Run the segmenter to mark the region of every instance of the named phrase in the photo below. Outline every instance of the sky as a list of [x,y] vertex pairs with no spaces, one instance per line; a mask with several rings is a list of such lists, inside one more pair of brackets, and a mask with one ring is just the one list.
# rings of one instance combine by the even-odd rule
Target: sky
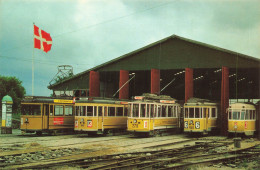
[[[74,74],[76,74],[86,70],[157,41],[174,34],[183,37],[224,48],[260,59],[260,0],[254,0],[140,0],[47,0],[0,0],[0,75],[5,76],[14,76],[21,80],[26,90],[26,95],[32,95],[32,58],[34,55],[34,95],[41,96],[49,96],[52,92],[47,87],[52,79],[58,71],[57,66],[62,65],[72,65]],[[33,23],[46,32],[50,33],[53,41],[51,50],[47,53],[41,50],[33,48]]]

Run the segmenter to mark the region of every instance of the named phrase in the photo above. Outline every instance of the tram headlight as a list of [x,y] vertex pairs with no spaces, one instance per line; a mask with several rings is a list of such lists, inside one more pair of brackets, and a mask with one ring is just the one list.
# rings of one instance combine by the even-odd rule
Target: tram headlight
[[135,118],[133,122],[136,123],[137,123],[137,120]]

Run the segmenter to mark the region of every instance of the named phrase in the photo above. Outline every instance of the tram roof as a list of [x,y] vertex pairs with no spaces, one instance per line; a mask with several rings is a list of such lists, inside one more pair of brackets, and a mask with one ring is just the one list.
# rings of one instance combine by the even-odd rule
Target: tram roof
[[249,108],[254,109],[255,109],[255,105],[252,103],[232,103],[234,104],[230,104],[229,107],[230,108],[237,109],[235,108],[239,109],[244,108],[251,109]]
[[88,88],[89,74],[90,71],[109,72],[118,71],[122,69],[132,71],[149,70],[153,68],[164,70],[174,69],[197,68],[221,68],[222,66],[226,66],[230,68],[253,68],[260,69],[260,60],[256,58],[243,54],[222,48],[197,41],[175,35],[172,35],[163,39],[131,52],[114,59],[92,68],[77,74],[69,78],[57,83],[48,86],[49,89],[58,89],[62,90],[69,89],[86,89],[86,85]]

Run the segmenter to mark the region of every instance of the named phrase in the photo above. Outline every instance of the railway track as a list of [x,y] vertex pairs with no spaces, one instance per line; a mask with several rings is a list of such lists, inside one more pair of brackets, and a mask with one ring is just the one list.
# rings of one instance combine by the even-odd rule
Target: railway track
[[[104,138],[100,141],[96,138],[91,139],[92,142],[86,143],[75,143],[73,147],[78,147],[84,144],[86,149],[71,153],[71,155],[64,155],[60,157],[53,157],[49,159],[45,159],[38,161],[28,161],[8,163],[9,164],[0,163],[0,167],[6,169],[17,169],[22,168],[37,169],[58,167],[62,166],[92,169],[123,169],[127,168],[144,169],[172,169],[201,164],[230,160],[241,157],[250,156],[250,154],[257,157],[259,154],[259,149],[252,149],[253,145],[244,149],[238,149],[231,151],[226,151],[228,147],[233,146],[233,140],[213,140],[190,139],[177,137],[155,138],[133,138],[117,136],[116,138],[111,137],[110,139]],[[72,143],[61,145],[63,147],[70,147]],[[54,146],[49,148],[55,152],[57,147]],[[110,145],[114,143],[119,143],[116,145]],[[0,161],[1,163],[1,155],[0,157]]]
[[[142,141],[137,144],[135,142],[130,145],[126,142],[127,143],[118,146],[103,148],[98,148],[91,150],[84,151],[83,153],[74,154],[69,156],[64,156],[59,158],[53,159],[41,160],[41,162],[29,161],[31,162],[20,162],[18,165],[17,163],[11,164],[0,164],[0,168],[1,167],[8,169],[31,168],[47,168],[55,166],[62,164],[62,165],[69,164],[77,165],[77,163],[81,161],[86,162],[86,160],[90,157],[99,157],[103,155],[110,155],[113,153],[119,152],[123,154],[125,152],[130,150],[136,148],[134,149],[142,148],[147,145],[153,146],[160,145],[162,142],[164,145],[174,145],[175,143],[175,142],[171,141],[174,139],[169,139],[161,140],[159,138],[155,140],[150,142],[144,141],[140,139]],[[176,141],[176,145],[180,143],[180,140],[176,140]],[[187,141],[187,139],[183,139],[182,140],[183,142]]]
[[228,145],[228,143],[222,143],[220,144],[209,144],[203,145],[201,144],[193,146],[177,149],[168,150],[155,152],[148,155],[139,155],[133,156],[129,158],[118,159],[98,161],[95,162],[91,161],[77,162],[81,168],[86,168],[91,170],[100,169],[181,169],[185,167],[201,164],[212,163],[223,161],[225,161],[242,158],[246,158],[260,155],[260,149],[255,146],[252,146],[248,148],[232,151],[228,151],[216,153],[205,153],[214,148],[218,147],[222,147]]

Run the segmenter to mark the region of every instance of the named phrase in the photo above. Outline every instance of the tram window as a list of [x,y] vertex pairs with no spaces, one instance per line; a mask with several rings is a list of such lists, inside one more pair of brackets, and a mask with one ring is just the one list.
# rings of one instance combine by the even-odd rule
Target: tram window
[[195,118],[200,118],[200,108],[195,108]]
[[71,106],[65,106],[65,116],[72,116],[73,111],[73,107]]
[[232,115],[230,110],[229,113],[229,119],[232,119]]
[[115,116],[115,107],[108,107],[108,116]]
[[157,105],[157,108],[156,117],[161,117],[161,105]]
[[144,104],[140,104],[140,117],[145,117],[146,111],[146,105]]
[[147,104],[147,110],[146,117],[149,117],[151,110],[150,112],[151,106],[150,104]]
[[216,108],[212,108],[211,112],[212,110],[211,115],[212,118],[216,118],[217,117],[216,114]]
[[173,110],[174,106],[168,106],[168,117],[173,117],[173,112],[174,108]]
[[48,116],[49,110],[49,105],[45,105],[45,116]]
[[80,116],[86,116],[86,106],[81,106],[80,109]]
[[151,104],[150,117],[153,118],[154,116],[155,111],[154,113],[155,108],[155,105],[153,104]]
[[31,110],[30,106],[26,105],[22,105],[21,108],[22,115],[30,115],[28,114],[32,112],[29,110]]
[[53,114],[53,105],[50,105],[50,116],[54,115]]
[[64,109],[62,105],[55,105],[54,108],[54,115],[57,116],[63,115],[64,111]]
[[253,110],[250,110],[250,120],[254,119],[253,118]]
[[172,112],[173,110],[173,115],[172,113],[173,116],[171,117],[179,117],[177,116],[178,108],[177,106],[174,106]]
[[123,107],[117,107],[117,116],[123,116]]
[[244,120],[245,116],[245,110],[243,110],[242,109],[241,114],[240,120]]
[[194,108],[189,108],[189,118],[194,118]]
[[78,106],[76,106],[76,116],[80,116],[80,107]]
[[102,116],[102,106],[99,106],[98,109],[98,116]]
[[128,107],[124,107],[124,116],[131,116],[128,114],[128,110],[130,110]]
[[256,118],[256,112],[257,111],[253,110],[253,120],[257,119]]
[[106,105],[104,108],[104,116],[108,116],[108,107]]
[[139,117],[139,104],[133,104],[133,113],[132,111],[133,117]]
[[245,116],[245,120],[248,120],[249,118],[249,110],[246,110]]
[[188,118],[188,108],[185,108],[184,110],[185,112],[184,117],[187,118]]
[[93,106],[87,106],[87,116],[93,116],[94,109]]
[[234,111],[232,112],[233,114],[233,119],[235,120],[239,120],[240,118],[240,112],[238,111]]
[[94,106],[94,115],[96,118],[97,114],[97,106]]
[[41,115],[41,106],[39,105],[32,105],[32,110],[31,108],[32,114],[33,115]]
[[202,117],[205,118],[206,118],[206,113],[207,115],[208,108],[203,108],[203,113]]
[[128,105],[128,113],[127,111],[128,117],[132,117],[132,112],[131,114],[132,110],[132,104],[130,105]]
[[161,117],[166,117],[167,105],[162,105],[161,113]]

